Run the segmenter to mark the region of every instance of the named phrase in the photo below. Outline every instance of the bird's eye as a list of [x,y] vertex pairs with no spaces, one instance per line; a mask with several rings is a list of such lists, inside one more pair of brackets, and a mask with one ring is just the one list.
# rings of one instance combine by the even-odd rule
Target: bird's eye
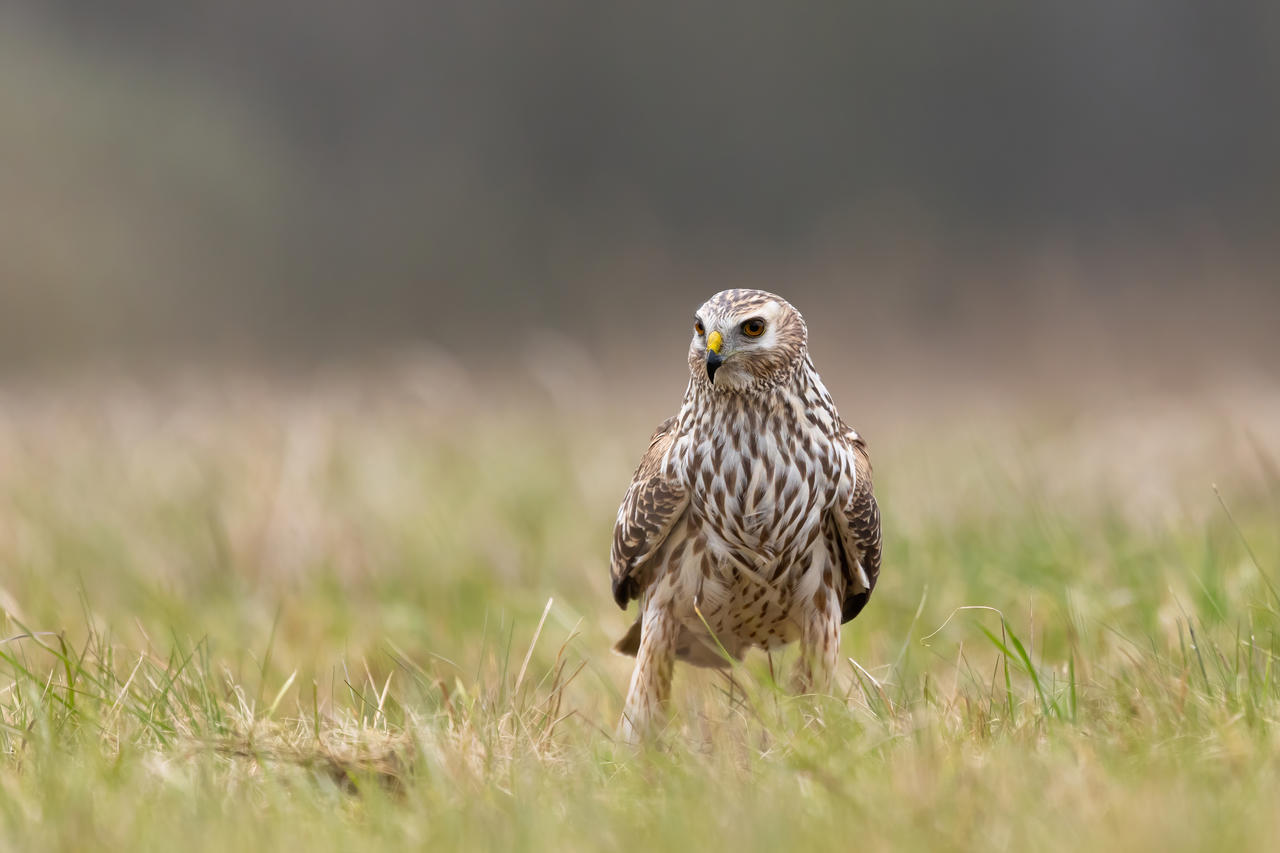
[[765,324],[763,320],[759,318],[754,318],[746,321],[741,325],[741,329],[744,334],[751,337],[758,337],[763,334],[765,328]]
[[699,336],[705,335],[705,328],[703,324],[700,320],[695,320],[694,327],[695,333]]

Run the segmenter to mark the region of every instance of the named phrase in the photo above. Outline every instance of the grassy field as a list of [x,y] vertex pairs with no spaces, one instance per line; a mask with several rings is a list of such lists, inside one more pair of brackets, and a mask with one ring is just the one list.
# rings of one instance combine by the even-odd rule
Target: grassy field
[[605,564],[614,510],[649,431],[665,410],[567,412],[545,402],[430,407],[421,382],[372,390],[338,380],[298,390],[216,381],[199,390],[14,392],[0,399],[0,850],[352,850],[394,847],[486,849],[1268,849],[1280,835],[1280,428],[1280,397],[1099,403],[1086,413],[1016,409],[865,431],[872,442],[887,543],[881,584],[864,615],[844,629],[845,666],[833,696],[793,698],[773,685],[791,661],[757,655],[731,677],[678,670],[675,718],[660,747],[637,754],[611,741],[630,664],[608,649],[630,620],[610,602]]

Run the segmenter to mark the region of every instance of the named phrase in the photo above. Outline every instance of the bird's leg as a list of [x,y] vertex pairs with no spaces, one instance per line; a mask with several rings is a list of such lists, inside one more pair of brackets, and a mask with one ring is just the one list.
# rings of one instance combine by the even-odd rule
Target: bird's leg
[[839,651],[841,616],[840,603],[832,588],[823,584],[814,595],[813,606],[803,619],[800,641],[800,658],[792,677],[792,690],[798,694],[828,691],[836,668]]
[[669,697],[679,628],[668,607],[651,600],[645,610],[642,627],[642,635],[618,733],[619,739],[632,744],[638,743],[653,733],[662,722]]

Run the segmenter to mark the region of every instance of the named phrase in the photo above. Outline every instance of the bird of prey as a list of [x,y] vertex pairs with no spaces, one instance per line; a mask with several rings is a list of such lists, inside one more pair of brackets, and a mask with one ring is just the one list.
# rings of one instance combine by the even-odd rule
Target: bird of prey
[[737,289],[717,293],[697,310],[688,358],[691,375],[680,411],[657,428],[619,508],[610,554],[613,597],[624,610],[632,599],[639,599],[639,618],[614,649],[637,657],[618,733],[627,741],[641,740],[663,719],[675,659],[703,666],[724,666],[752,647],[774,648],[798,640],[801,654],[792,682],[799,692],[827,689],[836,666],[841,626],[863,610],[878,580],[881,553],[880,514],[873,494],[869,456],[863,439],[842,420],[809,355],[806,324],[798,311],[782,298],[764,291]]

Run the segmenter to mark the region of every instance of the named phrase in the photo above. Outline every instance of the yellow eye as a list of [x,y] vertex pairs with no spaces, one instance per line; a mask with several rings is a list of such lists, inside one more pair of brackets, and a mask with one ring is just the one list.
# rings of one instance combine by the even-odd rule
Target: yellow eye
[[763,320],[758,318],[754,318],[744,322],[741,326],[741,331],[746,335],[750,337],[758,337],[763,334],[765,328],[765,324]]
[[700,320],[695,320],[694,328],[695,332],[699,337],[705,334],[705,328],[703,324]]

